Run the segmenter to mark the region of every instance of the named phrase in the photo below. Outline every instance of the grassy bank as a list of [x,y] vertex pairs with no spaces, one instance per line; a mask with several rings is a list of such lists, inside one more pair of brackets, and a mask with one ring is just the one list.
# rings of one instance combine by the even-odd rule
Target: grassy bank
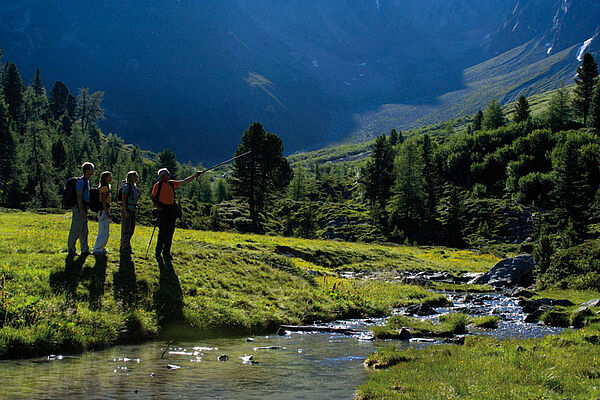
[[567,331],[560,336],[551,336],[541,339],[500,341],[487,338],[468,337],[464,346],[440,345],[421,350],[398,350],[393,347],[382,349],[368,360],[368,364],[387,369],[373,373],[367,383],[360,388],[360,398],[364,400],[371,399],[499,399],[597,399],[600,395],[600,325],[594,325],[582,330]]
[[[391,271],[395,269],[430,270],[445,270],[457,273],[488,270],[496,261],[496,257],[448,249],[377,245],[305,240],[279,237],[182,230],[177,230],[174,238],[173,265],[157,265],[151,249],[147,258],[145,253],[152,231],[152,227],[138,226],[132,242],[135,253],[132,258],[121,258],[118,252],[120,225],[112,224],[107,258],[66,258],[65,250],[71,214],[47,214],[1,212],[0,220],[0,358],[17,357],[98,348],[121,342],[144,340],[157,334],[169,320],[181,318],[186,326],[197,334],[220,330],[229,330],[238,334],[271,330],[281,323],[295,324],[349,317],[385,315],[393,307],[422,302],[439,302],[443,296],[418,287],[383,280],[339,278],[337,271]],[[90,246],[95,238],[98,224],[90,222]]]

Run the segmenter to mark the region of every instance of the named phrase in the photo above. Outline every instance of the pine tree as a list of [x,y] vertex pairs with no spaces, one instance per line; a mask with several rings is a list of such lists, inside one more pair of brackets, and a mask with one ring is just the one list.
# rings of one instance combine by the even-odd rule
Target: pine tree
[[157,155],[157,168],[159,169],[163,168],[167,168],[170,174],[172,179],[175,179],[178,175],[178,165],[175,153],[170,149],[165,149]]
[[259,214],[270,201],[271,197],[287,188],[292,178],[292,171],[287,161],[283,156],[283,143],[279,137],[271,133],[265,131],[260,123],[255,122],[243,133],[241,142],[235,153],[236,156],[251,151],[248,155],[238,158],[233,162],[231,180],[232,187],[234,194],[247,200],[254,231],[260,232]]
[[97,124],[99,120],[104,119],[104,110],[101,106],[105,92],[99,91],[95,92],[90,95],[88,88],[81,88],[77,98],[77,115],[80,119],[81,129],[83,133],[88,133],[97,128]]
[[483,116],[483,111],[481,110],[479,110],[475,115],[473,122],[473,131],[480,131],[482,127]]
[[518,123],[523,122],[529,121],[531,117],[529,104],[525,96],[521,95],[518,100],[515,107],[515,113],[514,122]]
[[58,205],[58,201],[57,190],[54,183],[54,170],[50,158],[51,151],[48,128],[43,122],[39,121],[29,122],[25,134],[25,144],[23,152],[27,169],[26,173],[27,177],[27,188],[31,198],[30,206],[35,207],[53,207]]
[[384,135],[377,137],[372,147],[372,151],[361,180],[365,193],[366,197],[374,207],[376,201],[381,209],[385,209],[387,202],[390,197],[391,190],[394,180],[393,172],[394,168],[394,151],[391,145]]
[[0,205],[5,206],[9,206],[10,202],[11,187],[16,178],[15,174],[16,170],[15,166],[17,158],[16,143],[15,137],[10,125],[10,121],[8,111],[4,101],[0,99],[0,185]]
[[434,157],[434,147],[429,135],[425,134],[423,137],[421,148],[423,161],[423,175],[425,180],[426,202],[426,207],[430,217],[434,217],[439,195],[439,191],[440,181]]
[[292,199],[296,201],[300,201],[304,199],[305,191],[305,176],[304,169],[300,167],[294,171],[294,176],[291,182],[290,187],[290,194]]
[[557,145],[553,151],[552,156],[553,172],[555,176],[555,186],[552,194],[558,215],[562,223],[566,224],[568,220],[572,220],[575,225],[577,230],[581,231],[583,219],[590,199],[587,198],[590,190],[587,180],[587,172],[579,154],[579,149],[581,145],[575,138],[569,137],[565,142]]
[[50,109],[55,120],[59,120],[67,110],[67,105],[69,94],[68,88],[65,84],[60,81],[56,81],[51,90],[50,95],[49,104],[50,102]]
[[584,125],[587,125],[587,119],[589,112],[590,105],[595,83],[598,76],[598,66],[590,52],[583,55],[582,64],[577,69],[577,76],[575,79],[575,86],[573,104],[573,108],[576,115],[583,117]]
[[38,96],[45,96],[46,92],[45,88],[41,79],[40,68],[36,68],[36,73],[32,81],[31,87],[32,86],[37,97]]
[[488,106],[483,114],[483,117],[481,125],[482,129],[487,130],[492,130],[504,126],[506,122],[503,110],[501,105],[496,99],[492,99],[488,105]]
[[5,101],[8,107],[8,111],[19,132],[22,133],[24,128],[25,119],[24,118],[24,97],[25,86],[17,68],[14,63],[10,63],[5,66],[6,69],[3,78],[3,88]]
[[594,89],[590,104],[589,119],[589,126],[598,134],[600,134],[600,79],[597,79]]
[[388,137],[388,141],[390,145],[392,147],[398,144],[398,134],[396,130],[397,129],[392,129]]
[[551,97],[546,112],[546,117],[548,125],[553,132],[555,132],[566,129],[571,122],[572,118],[572,109],[570,105],[571,102],[568,90],[562,82],[560,86]]
[[440,201],[438,208],[438,218],[442,226],[446,243],[451,246],[461,246],[463,242],[462,232],[464,209],[464,200],[457,188],[457,187],[449,183],[444,186],[443,198]]
[[390,209],[392,216],[392,222],[390,226],[399,226],[408,234],[416,231],[423,220],[427,218],[427,211],[425,206],[427,195],[425,189],[426,184],[423,174],[424,164],[420,150],[416,145],[414,141],[407,141],[402,146],[396,161],[395,172],[397,178],[393,188],[393,194],[390,205]]

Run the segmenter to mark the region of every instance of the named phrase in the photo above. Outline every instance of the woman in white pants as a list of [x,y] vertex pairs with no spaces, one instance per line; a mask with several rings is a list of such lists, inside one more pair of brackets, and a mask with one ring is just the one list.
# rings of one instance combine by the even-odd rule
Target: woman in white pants
[[106,251],[105,247],[107,244],[109,237],[111,216],[110,212],[111,194],[111,187],[112,175],[110,171],[106,171],[101,174],[99,186],[99,198],[102,208],[99,212],[98,218],[99,224],[99,228],[95,243],[93,250],[93,255],[105,255]]

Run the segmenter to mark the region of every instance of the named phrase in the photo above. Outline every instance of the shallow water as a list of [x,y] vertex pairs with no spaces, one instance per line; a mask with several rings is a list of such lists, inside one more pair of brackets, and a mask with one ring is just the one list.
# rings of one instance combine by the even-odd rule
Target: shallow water
[[[0,398],[15,398],[19,397],[53,399],[62,399],[66,397],[98,399],[103,398],[141,399],[154,398],[218,399],[289,399],[308,398],[351,399],[357,387],[367,381],[368,371],[360,364],[378,347],[386,345],[383,341],[363,341],[351,336],[322,333],[293,333],[285,336],[274,335],[255,337],[253,342],[246,342],[246,338],[222,338],[180,343],[171,346],[162,360],[165,342],[155,342],[138,345],[118,346],[105,351],[89,352],[73,357],[56,357],[52,360],[43,359],[0,362]],[[240,357],[251,354],[257,364],[244,364]],[[224,362],[216,360],[220,354],[228,354],[229,360]],[[282,346],[278,349],[264,350],[254,347]],[[402,345],[416,347],[421,345],[406,343]],[[360,323],[347,322],[354,328]],[[168,365],[180,367],[169,370]]]
[[[32,360],[0,361],[0,398],[62,399],[67,398],[114,399],[258,399],[352,399],[357,387],[366,382],[369,372],[362,365],[363,361],[379,347],[389,345],[389,341],[372,341],[360,340],[355,336],[325,333],[290,333],[284,336],[273,335],[253,337],[254,342],[247,342],[245,338],[218,338],[176,343],[167,348],[165,342],[154,342],[138,345],[118,346],[104,351],[90,352],[75,356],[61,356]],[[522,322],[523,315],[515,300],[498,295],[475,295],[471,301],[463,301],[465,295],[449,294],[455,303],[454,307],[436,309],[440,313],[456,311],[465,306],[481,315],[498,314],[502,319],[499,329],[479,332],[499,337],[541,337],[561,330]],[[381,324],[383,320],[369,321],[339,321],[334,326],[343,326],[357,330],[366,330],[374,324]],[[423,347],[432,343],[426,343],[393,341],[400,347]],[[239,358],[252,355],[254,365]],[[222,353],[230,357],[226,362],[217,359]],[[276,349],[257,349],[265,346],[280,346]]]

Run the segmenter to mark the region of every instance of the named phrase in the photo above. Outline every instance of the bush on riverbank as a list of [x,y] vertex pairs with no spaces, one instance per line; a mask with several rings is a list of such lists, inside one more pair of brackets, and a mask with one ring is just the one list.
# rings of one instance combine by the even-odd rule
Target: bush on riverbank
[[[272,331],[280,324],[294,324],[342,318],[386,315],[393,308],[418,303],[442,304],[445,300],[443,295],[388,279],[360,279],[380,270],[393,276],[395,269],[428,270],[445,270],[455,273],[486,271],[497,261],[496,257],[451,249],[333,242],[266,236],[183,230],[176,230],[173,250],[175,258],[173,264],[159,268],[150,249],[150,257],[144,256],[152,231],[151,227],[138,226],[131,242],[136,255],[131,258],[118,256],[120,225],[112,224],[107,257],[67,258],[65,252],[71,213],[44,215],[17,212],[0,214],[0,317],[0,358],[27,356],[104,347],[117,343],[144,340],[157,334],[160,322],[181,314],[185,326],[197,333],[226,329],[237,334]],[[338,271],[355,271],[356,279],[338,278]],[[96,234],[97,224],[90,222],[90,245]],[[282,247],[295,250],[295,254],[284,254]]]
[[[560,399],[569,398],[594,399],[600,397],[600,359],[598,348],[600,344],[600,325],[596,324],[585,329],[576,331],[568,330],[559,337],[551,336],[541,339],[503,341],[481,337],[468,337],[463,346],[439,345],[420,350],[411,349],[403,350],[386,349],[381,355],[381,365],[401,364],[371,375],[368,382],[359,389],[359,398],[363,400],[376,399],[401,399],[422,400],[455,398],[499,400],[514,399]],[[380,359],[378,353],[368,358],[371,364],[376,365]]]

